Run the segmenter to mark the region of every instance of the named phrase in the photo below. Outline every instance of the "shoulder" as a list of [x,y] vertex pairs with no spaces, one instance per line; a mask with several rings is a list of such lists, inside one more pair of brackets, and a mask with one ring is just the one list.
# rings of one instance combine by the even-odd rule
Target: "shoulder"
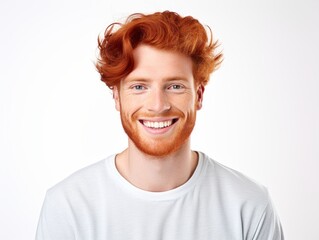
[[214,160],[203,154],[207,166],[204,184],[209,185],[209,190],[214,197],[218,196],[218,208],[222,210],[224,216],[228,217],[229,221],[236,221],[238,218],[243,231],[247,237],[247,239],[284,239],[279,219],[267,188],[255,180],[238,171],[224,165]]
[[94,189],[98,189],[101,184],[105,182],[107,174],[106,175],[107,167],[107,162],[114,160],[114,154],[108,157],[95,163],[78,170],[72,174],[56,184],[52,187],[48,189],[47,194],[49,196],[56,196],[54,197],[63,196],[71,196],[75,194],[78,194],[82,192],[86,192]]
[[203,155],[207,165],[206,178],[215,190],[218,191],[218,194],[223,197],[225,201],[238,202],[242,206],[247,204],[252,205],[258,204],[261,208],[265,208],[270,201],[268,191],[266,187],[257,181],[238,171],[224,165],[203,154]]

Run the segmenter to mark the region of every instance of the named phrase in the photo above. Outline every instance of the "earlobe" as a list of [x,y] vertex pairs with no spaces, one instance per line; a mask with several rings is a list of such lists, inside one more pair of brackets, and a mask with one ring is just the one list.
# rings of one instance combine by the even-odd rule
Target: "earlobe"
[[117,111],[120,111],[120,107],[119,92],[117,86],[114,86],[112,90],[113,92],[113,98],[115,102],[115,107]]
[[205,88],[202,84],[200,84],[197,89],[197,110],[200,110],[202,108],[203,96]]

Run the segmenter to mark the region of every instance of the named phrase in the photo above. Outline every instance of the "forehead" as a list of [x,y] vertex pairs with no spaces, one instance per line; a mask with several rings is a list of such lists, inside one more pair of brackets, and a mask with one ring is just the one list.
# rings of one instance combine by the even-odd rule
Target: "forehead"
[[147,45],[142,44],[133,50],[134,64],[134,68],[132,72],[125,79],[138,78],[158,78],[162,79],[166,78],[170,78],[178,76],[185,78],[193,78],[192,62],[191,58],[185,55],[172,51],[158,49],[154,47]]

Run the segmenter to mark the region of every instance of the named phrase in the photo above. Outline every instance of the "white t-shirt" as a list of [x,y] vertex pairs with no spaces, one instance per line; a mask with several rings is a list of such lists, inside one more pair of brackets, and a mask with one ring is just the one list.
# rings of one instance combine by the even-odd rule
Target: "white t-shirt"
[[78,171],[52,188],[48,190],[43,206],[36,235],[36,240],[149,240],[240,240],[284,240],[281,226],[266,189],[240,173],[224,166],[211,159],[203,153],[199,153],[199,161],[194,173],[186,183],[175,189],[163,192],[150,192],[142,190],[132,185],[120,175],[115,166],[115,154],[95,164]]

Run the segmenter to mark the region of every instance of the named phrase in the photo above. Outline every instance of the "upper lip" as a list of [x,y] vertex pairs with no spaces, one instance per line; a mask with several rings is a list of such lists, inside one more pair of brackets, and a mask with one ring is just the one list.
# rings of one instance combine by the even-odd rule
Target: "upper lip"
[[171,117],[173,118],[141,118],[138,120],[142,121],[157,122],[173,121],[177,119],[178,118]]

